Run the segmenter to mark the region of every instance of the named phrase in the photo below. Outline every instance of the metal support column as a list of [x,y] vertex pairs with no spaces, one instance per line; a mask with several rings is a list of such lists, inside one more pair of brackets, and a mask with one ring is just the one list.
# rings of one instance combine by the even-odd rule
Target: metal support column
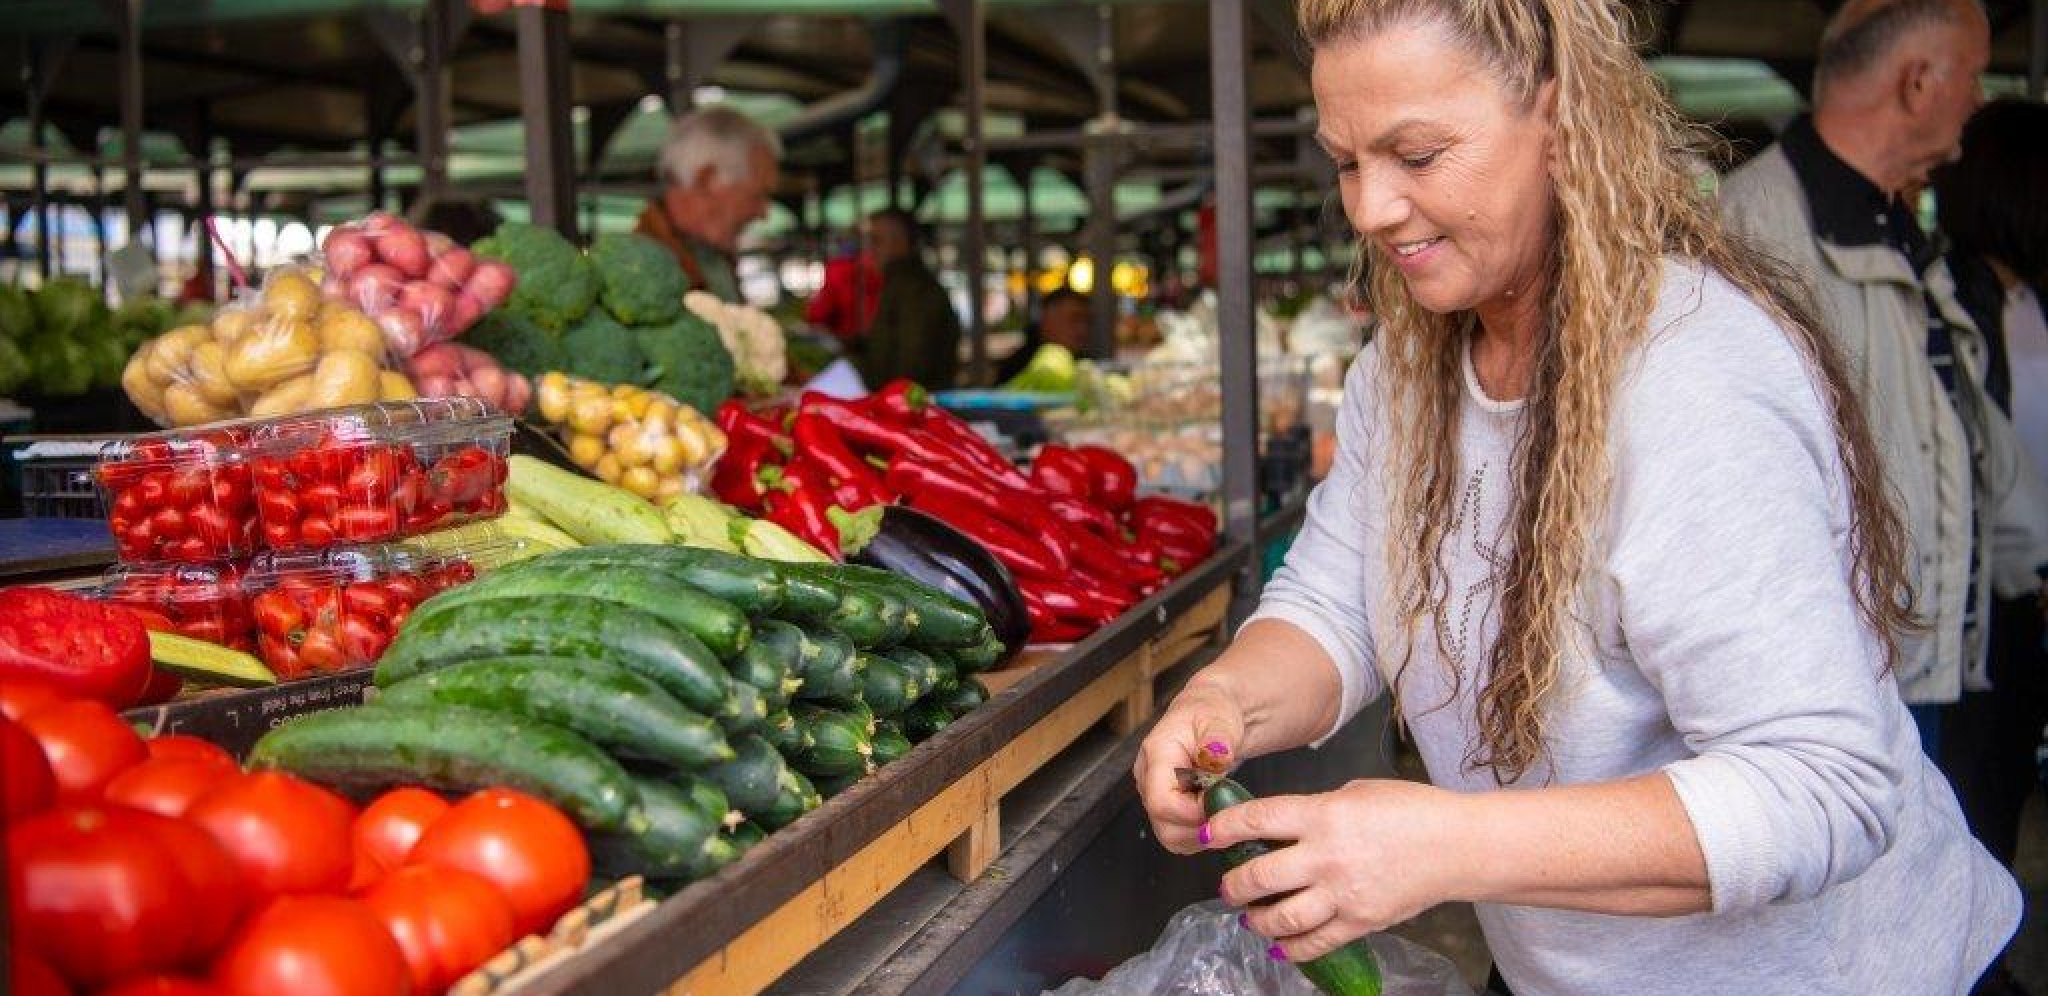
[[127,242],[136,243],[147,219],[143,194],[142,145],[143,117],[143,66],[141,50],[141,30],[142,0],[109,0],[110,12],[116,15],[119,56],[119,111],[122,136],[123,200],[127,226]]
[[1256,604],[1261,578],[1261,556],[1257,544],[1258,390],[1252,275],[1254,237],[1252,215],[1246,6],[1252,0],[1210,0],[1209,14],[1215,158],[1219,353],[1221,375],[1224,524],[1227,540],[1247,542],[1249,553],[1239,567],[1231,619],[1243,620]]
[[516,9],[521,108],[526,141],[526,191],[534,223],[554,228],[574,240],[576,233],[573,143],[567,9],[563,7],[531,5]]
[[[962,79],[961,97],[965,113],[965,133],[962,138],[967,185],[967,209],[966,228],[961,247],[969,301],[967,333],[970,347],[968,383],[985,384],[990,374],[984,295],[986,263],[986,233],[984,199],[984,173],[988,156],[984,139],[985,83],[987,55],[986,40],[986,9],[984,0],[940,0],[941,9],[959,40]],[[926,385],[935,389],[952,385]]]
[[2048,100],[2048,0],[2032,0],[2031,7],[2032,32],[2029,59],[2028,90],[2034,100]]
[[1114,192],[1121,147],[1112,135],[1101,135],[1093,138],[1086,146],[1083,169],[1090,214],[1085,230],[1087,251],[1092,261],[1092,285],[1090,291],[1090,317],[1089,354],[1096,359],[1114,359],[1117,304],[1111,278],[1117,247],[1117,224]]
[[39,275],[46,280],[54,273],[56,262],[49,182],[47,132],[48,125],[47,100],[51,86],[75,40],[69,36],[28,42],[26,46],[21,79],[26,100],[30,147],[33,159],[31,166],[31,209],[34,215],[38,249],[37,266]]

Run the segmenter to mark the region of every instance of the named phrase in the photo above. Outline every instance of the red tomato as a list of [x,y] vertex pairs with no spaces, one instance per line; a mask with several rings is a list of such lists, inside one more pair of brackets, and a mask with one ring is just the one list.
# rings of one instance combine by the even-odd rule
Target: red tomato
[[229,781],[204,795],[187,811],[186,818],[206,830],[232,855],[245,876],[249,889],[258,896],[341,891],[350,878],[350,838],[354,809],[343,797],[293,776],[264,771]]
[[415,865],[397,870],[380,883],[364,898],[397,942],[407,962],[416,994],[438,994],[517,940],[513,912],[506,898],[494,884],[474,873],[454,868]]
[[224,996],[404,996],[411,991],[406,961],[397,943],[374,912],[362,901],[329,897],[281,897],[272,902],[245,924],[213,966],[213,980]]
[[94,807],[59,807],[10,828],[8,839],[9,925],[17,938],[73,981],[90,986],[171,966],[190,954],[195,925],[188,911],[192,901],[192,884],[167,846],[131,811]]
[[413,606],[424,598],[426,591],[421,580],[414,576],[406,574],[397,574],[387,578],[382,582],[387,593],[395,606]]
[[209,504],[202,504],[192,508],[187,518],[186,525],[190,537],[205,545],[213,554],[226,555],[236,552],[243,546],[241,520],[231,515],[218,506]]
[[175,506],[186,507],[197,505],[211,496],[211,474],[206,468],[193,468],[180,471],[172,475],[167,483],[166,500]]
[[447,801],[433,792],[418,787],[401,787],[384,793],[365,807],[355,820],[352,833],[355,849],[384,869],[400,868],[426,830],[451,808]]
[[252,603],[252,611],[256,625],[260,632],[279,639],[288,639],[306,624],[306,614],[296,601],[280,591],[269,591],[257,596]]
[[15,996],[70,996],[71,991],[61,976],[46,961],[16,945],[10,945],[8,966],[10,987],[8,991]]
[[386,503],[400,476],[399,462],[395,454],[386,448],[367,452],[345,478],[342,489],[349,500],[362,504],[379,505]]
[[221,991],[209,982],[180,976],[156,975],[131,980],[123,983],[115,988],[102,991],[98,996],[221,996]]
[[302,677],[307,673],[295,649],[288,642],[265,633],[258,636],[256,643],[256,653],[277,675],[281,680],[290,680]]
[[188,821],[145,812],[124,812],[109,808],[118,819],[136,823],[156,839],[182,871],[189,886],[188,900],[180,911],[189,923],[191,934],[187,957],[191,962],[207,959],[228,937],[250,900],[242,872],[230,855],[205,830]]
[[106,786],[104,797],[107,801],[171,817],[182,817],[201,796],[230,780],[242,777],[238,771],[213,761],[190,758],[167,757],[148,759],[121,773]]
[[120,773],[146,759],[148,753],[139,736],[110,709],[97,701],[78,699],[36,711],[23,725],[38,741],[56,779],[60,800],[85,802],[97,799],[108,783]]
[[346,585],[341,592],[341,605],[346,613],[374,616],[381,618],[388,617],[397,606],[386,587],[381,582],[358,582]]
[[0,677],[0,715],[16,721],[24,720],[27,715],[46,706],[65,701],[68,697],[53,684],[45,680],[23,677]]
[[55,780],[41,746],[27,730],[12,720],[0,716],[0,824],[8,824],[47,808],[53,800],[56,792]]
[[489,789],[475,793],[450,809],[431,825],[408,856],[408,863],[463,868],[496,883],[512,906],[520,935],[544,931],[579,900],[590,871],[589,852],[575,825],[555,807],[531,796],[509,789]]
[[335,529],[343,539],[355,542],[365,542],[385,538],[395,534],[398,527],[398,514],[393,508],[384,505],[362,506],[352,505],[343,507],[335,515]]
[[134,702],[148,682],[151,668],[147,633],[139,620],[120,607],[38,587],[20,586],[0,589],[0,674],[33,677],[50,682],[67,695],[100,700],[118,708]]
[[147,739],[144,744],[151,758],[181,758],[206,761],[233,769],[240,768],[233,756],[217,745],[195,736],[180,734],[162,734]]
[[[160,669],[152,669],[150,681],[146,685],[134,705],[141,706],[162,704],[174,698],[183,688],[183,678],[172,672]],[[189,631],[183,635],[193,635]]]
[[301,545],[309,547],[322,547],[332,544],[336,538],[336,530],[332,519],[319,515],[309,515],[299,524],[299,540]]
[[339,626],[338,637],[344,659],[349,667],[363,667],[375,663],[391,642],[392,634],[369,616],[351,615],[344,618]]
[[487,451],[474,446],[462,448],[439,459],[430,470],[428,488],[442,503],[459,508],[472,505],[491,489],[496,478],[496,471],[493,465],[494,457]]
[[178,507],[164,507],[157,510],[152,517],[152,526],[157,535],[167,540],[182,540],[188,533],[188,525],[184,511]]
[[289,549],[297,544],[297,531],[294,523],[271,521],[265,521],[260,529],[266,546],[275,549]]
[[302,673],[321,674],[336,673],[344,669],[348,662],[339,638],[333,630],[324,628],[308,631],[297,649],[298,658]]

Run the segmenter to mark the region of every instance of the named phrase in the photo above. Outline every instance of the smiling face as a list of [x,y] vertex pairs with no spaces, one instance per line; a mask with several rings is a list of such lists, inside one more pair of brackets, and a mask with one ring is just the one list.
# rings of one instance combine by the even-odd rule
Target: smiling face
[[1536,300],[1550,250],[1555,198],[1549,168],[1552,134],[1550,83],[1527,101],[1502,86],[1494,73],[1431,24],[1396,24],[1367,36],[1336,41],[1316,49],[1311,78],[1320,120],[1319,139],[1338,165],[1342,200],[1351,225],[1396,267],[1419,305],[1436,314],[1476,309],[1485,321],[1489,312]]

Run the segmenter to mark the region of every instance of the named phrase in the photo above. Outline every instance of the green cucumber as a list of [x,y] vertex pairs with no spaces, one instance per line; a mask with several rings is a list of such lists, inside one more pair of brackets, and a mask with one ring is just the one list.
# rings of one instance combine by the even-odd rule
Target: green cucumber
[[812,566],[783,563],[778,565],[787,587],[793,579],[813,582],[830,590],[835,598],[835,605],[828,614],[808,620],[829,626],[843,633],[859,647],[867,649],[889,646],[901,641],[910,632],[911,622],[910,613],[903,600],[890,592],[867,586],[846,584],[823,570]]
[[830,799],[840,794],[858,782],[865,774],[852,774],[850,775],[825,776],[814,779],[815,786],[822,799]]
[[627,874],[638,874],[653,880],[684,881],[695,879],[691,871],[705,862],[722,827],[723,805],[711,806],[684,786],[650,778],[635,778],[633,784],[648,825],[636,834],[593,834],[588,841],[595,870],[605,877],[622,877]]
[[687,770],[732,759],[733,753],[714,723],[686,708],[646,677],[603,662],[566,660],[485,660],[454,663],[381,689],[379,704],[424,706],[439,703],[511,713],[566,728],[619,755],[656,761]]
[[731,680],[710,650],[692,634],[643,611],[593,598],[521,596],[455,606],[424,619],[408,618],[378,664],[374,680],[380,688],[441,665],[464,660],[510,656],[547,656],[606,661],[649,678],[693,711],[714,716],[726,700]]
[[710,877],[727,866],[739,860],[743,855],[744,849],[732,834],[720,833],[712,836],[706,843],[702,857],[691,864],[687,870],[688,880],[695,881]]
[[762,693],[753,686],[741,681],[731,681],[728,685],[727,694],[720,707],[712,717],[723,730],[730,734],[739,734],[763,729],[770,712]]
[[490,573],[473,582],[444,591],[421,603],[412,615],[428,618],[451,607],[516,596],[564,596],[594,598],[636,608],[692,633],[724,661],[744,650],[752,636],[746,615],[738,608],[679,580],[671,573],[647,564],[564,564],[527,562]]
[[771,711],[783,709],[802,686],[802,679],[798,673],[807,644],[805,635],[792,624],[777,619],[761,619],[754,624],[753,640],[744,652],[727,663],[731,676],[757,688]]
[[932,704],[957,717],[971,711],[985,703],[990,695],[987,689],[977,678],[966,676],[961,678],[951,690],[933,696],[930,700]]
[[862,700],[879,717],[890,717],[900,713],[921,696],[923,689],[918,683],[918,676],[897,661],[888,657],[863,654],[863,683]]
[[863,662],[852,642],[842,634],[822,626],[801,627],[805,640],[798,666],[802,684],[796,695],[797,700],[846,706],[859,700],[863,690]]
[[266,687],[278,684],[277,676],[254,655],[213,643],[166,632],[151,630],[147,634],[152,662],[157,669],[185,678],[225,687],[244,688]]
[[[1319,990],[1329,996],[1379,996],[1382,991],[1382,976],[1376,958],[1363,940],[1354,940],[1321,957],[1295,966]],[[1227,808],[1252,800],[1254,796],[1240,784],[1228,778],[1217,778],[1203,793],[1202,799],[1205,812],[1211,817]],[[1222,857],[1228,867],[1235,868],[1269,851],[1271,846],[1261,841],[1246,841],[1226,849]]]
[[901,724],[907,737],[914,743],[921,743],[931,738],[951,723],[954,717],[944,709],[931,702],[918,702],[901,715]]
[[589,547],[558,552],[535,558],[529,564],[656,567],[752,615],[777,612],[784,604],[783,583],[774,565],[748,557],[712,550],[668,545],[632,544]]
[[891,720],[877,723],[877,728],[872,737],[873,759],[877,765],[885,765],[899,759],[913,747],[899,725]]
[[990,669],[1000,662],[1006,649],[991,628],[985,630],[982,639],[972,645],[951,649],[949,655],[961,674],[979,673]]
[[764,562],[774,569],[783,587],[784,598],[779,615],[789,620],[802,623],[818,623],[826,621],[839,606],[839,591],[823,580],[789,568],[798,566],[782,562]]
[[955,679],[956,673],[949,661],[942,662],[938,656],[907,646],[898,646],[883,652],[882,655],[895,662],[911,675],[918,690],[917,698],[939,690],[944,683]]
[[499,785],[524,791],[557,805],[588,830],[635,832],[647,826],[631,777],[611,757],[567,729],[509,714],[451,706],[374,705],[314,712],[289,721],[260,738],[245,761],[251,769],[276,768],[355,794],[400,785],[419,785],[460,793]]
[[787,709],[772,714],[768,717],[760,733],[776,750],[786,758],[808,747],[809,742],[802,727],[798,725]]
[[919,646],[938,648],[968,646],[978,642],[988,624],[981,608],[940,590],[894,572],[861,565],[847,564],[823,569],[831,571],[846,581],[873,586],[892,593],[903,601],[916,620],[908,639]]
[[733,844],[743,853],[760,844],[766,838],[766,832],[759,824],[750,821],[742,823],[728,835]]
[[785,761],[770,743],[758,734],[746,734],[732,740],[733,758],[705,769],[701,775],[721,788],[732,806],[752,819],[773,809],[781,789],[781,777],[788,769]]
[[792,768],[785,767],[778,779],[776,797],[768,810],[753,817],[762,825],[771,830],[779,829],[817,808],[823,801],[819,791],[807,776]]
[[872,722],[855,713],[834,711],[812,706],[799,706],[794,712],[796,722],[805,732],[809,745],[789,758],[791,766],[808,775],[825,777],[863,774],[873,770],[871,733]]

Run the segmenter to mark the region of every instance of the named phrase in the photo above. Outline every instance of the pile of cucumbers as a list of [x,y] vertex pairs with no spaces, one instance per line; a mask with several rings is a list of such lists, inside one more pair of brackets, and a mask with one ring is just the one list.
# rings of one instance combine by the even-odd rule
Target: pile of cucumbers
[[977,607],[891,572],[850,565],[782,563],[695,548],[635,544],[569,549],[520,562],[421,602],[406,620],[375,670],[376,695],[369,705],[302,716],[269,733],[252,749],[251,766],[280,768],[353,793],[412,783],[457,792],[498,785],[526,791],[561,807],[586,830],[598,874],[681,883],[711,875],[759,841],[986,701],[989,692],[974,676],[1000,660],[1003,648]]

